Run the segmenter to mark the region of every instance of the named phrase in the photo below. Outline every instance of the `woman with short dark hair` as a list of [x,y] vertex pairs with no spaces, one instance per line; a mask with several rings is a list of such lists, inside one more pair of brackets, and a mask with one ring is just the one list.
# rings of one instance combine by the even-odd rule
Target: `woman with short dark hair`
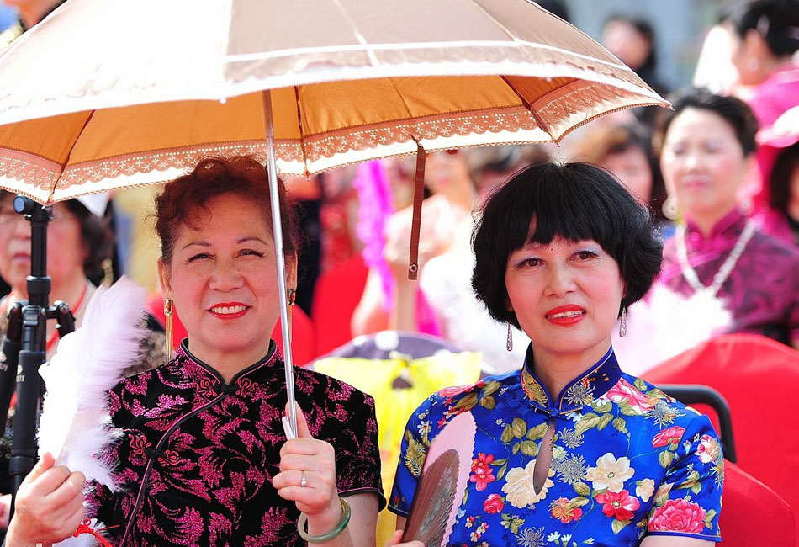
[[[624,545],[704,545],[720,540],[718,527],[723,469],[720,445],[708,419],[643,381],[623,373],[611,347],[611,334],[621,316],[620,329],[625,330],[624,311],[647,292],[660,267],[661,249],[647,212],[610,173],[590,164],[543,164],[528,167],[515,175],[486,202],[474,234],[474,290],[496,320],[520,327],[533,340],[520,371],[485,378],[474,386],[447,389],[432,396],[414,412],[406,429],[389,508],[398,515],[398,528],[403,528],[425,477],[428,454],[439,454],[451,448],[468,455],[466,489],[453,495],[458,506],[447,544],[534,545],[549,543]],[[470,435],[456,435],[451,431],[471,431]]]

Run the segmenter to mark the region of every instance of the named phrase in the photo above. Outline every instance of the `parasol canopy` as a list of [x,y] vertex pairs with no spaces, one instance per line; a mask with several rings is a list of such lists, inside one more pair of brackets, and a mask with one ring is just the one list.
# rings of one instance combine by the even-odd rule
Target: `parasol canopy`
[[265,110],[271,107],[277,168],[283,174],[307,174],[358,161],[401,154],[482,144],[501,144],[558,140],[572,129],[606,112],[634,106],[667,104],[634,73],[588,36],[527,0],[382,0],[378,5],[357,0],[146,0],[106,2],[71,0],[14,43],[0,60],[0,186],[46,204],[119,187],[162,182],[184,173],[203,156],[247,154],[266,159]]
[[[291,0],[119,0],[112,2],[69,0],[10,47],[0,59],[0,187],[48,204],[90,193],[169,180],[183,174],[206,156],[250,155],[267,161],[275,248],[282,248],[277,191],[277,174],[307,174],[358,161],[417,152],[417,170],[411,242],[411,277],[416,275],[424,151],[474,145],[558,140],[572,129],[604,113],[628,107],[667,104],[625,65],[580,31],[527,0]],[[280,299],[289,413],[287,432],[296,431],[287,301]],[[287,294],[283,255],[276,253],[278,293]]]

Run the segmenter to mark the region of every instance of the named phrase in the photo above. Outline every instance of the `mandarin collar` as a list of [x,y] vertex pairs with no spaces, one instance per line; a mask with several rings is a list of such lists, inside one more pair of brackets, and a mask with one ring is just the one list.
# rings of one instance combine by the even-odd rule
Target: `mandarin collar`
[[[212,378],[219,384],[225,386],[237,386],[240,380],[258,371],[270,371],[283,368],[270,366],[277,361],[278,354],[275,342],[271,340],[266,355],[254,363],[235,374],[227,385],[221,374],[212,366],[206,363],[194,355],[188,348],[188,339],[185,337],[176,351],[176,358],[183,363],[184,369],[191,368],[197,369],[203,374]],[[190,376],[194,376],[191,372],[187,371]]]
[[621,378],[622,372],[618,364],[612,347],[594,364],[572,380],[562,389],[557,398],[553,398],[535,373],[532,343],[527,350],[525,361],[521,371],[521,385],[526,397],[534,407],[550,416],[575,411],[586,405],[590,405],[593,401],[606,393]]
[[735,208],[719,220],[713,227],[709,235],[705,236],[694,222],[686,220],[686,234],[690,241],[695,240],[701,241],[706,239],[713,240],[721,236],[735,237],[739,235],[743,229],[747,218],[740,209]]

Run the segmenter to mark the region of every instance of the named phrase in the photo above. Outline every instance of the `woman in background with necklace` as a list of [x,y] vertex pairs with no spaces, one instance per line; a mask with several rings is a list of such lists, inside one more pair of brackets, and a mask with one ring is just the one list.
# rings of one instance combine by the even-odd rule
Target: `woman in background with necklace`
[[751,110],[739,99],[717,95],[701,89],[691,89],[673,98],[674,109],[660,117],[655,140],[670,201],[684,222],[678,228],[675,237],[666,244],[660,284],[686,298],[697,297],[720,303],[729,312],[730,320],[723,332],[749,332],[761,334],[795,347],[799,347],[799,253],[796,249],[761,232],[742,209],[738,198],[739,190],[755,172],[755,136],[757,124]]

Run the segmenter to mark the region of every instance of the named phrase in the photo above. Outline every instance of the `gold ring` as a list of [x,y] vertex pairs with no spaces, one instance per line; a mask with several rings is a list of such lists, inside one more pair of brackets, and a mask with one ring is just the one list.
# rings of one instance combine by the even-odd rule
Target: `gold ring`
[[302,470],[301,472],[301,476],[300,487],[304,487],[303,488],[307,486],[307,481],[306,477],[305,470]]

